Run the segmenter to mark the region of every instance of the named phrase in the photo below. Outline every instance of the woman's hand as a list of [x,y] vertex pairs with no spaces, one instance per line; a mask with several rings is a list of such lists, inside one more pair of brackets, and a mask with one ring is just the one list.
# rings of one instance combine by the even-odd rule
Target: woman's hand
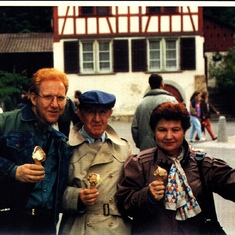
[[158,180],[156,180],[149,184],[149,188],[150,192],[154,198],[158,201],[162,199],[164,197],[165,191],[165,186],[163,182],[164,181]]

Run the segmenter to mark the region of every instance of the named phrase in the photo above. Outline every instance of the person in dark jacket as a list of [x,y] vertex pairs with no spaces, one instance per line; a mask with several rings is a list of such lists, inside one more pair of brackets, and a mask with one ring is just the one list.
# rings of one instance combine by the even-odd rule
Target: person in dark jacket
[[175,97],[164,89],[164,82],[162,76],[158,74],[151,74],[148,81],[151,89],[146,93],[141,101],[138,105],[134,114],[133,119],[131,126],[131,130],[132,136],[137,148],[142,150],[157,146],[153,138],[153,134],[149,125],[150,116],[154,108],[158,105],[164,102],[169,102],[178,103]]
[[[195,234],[193,235],[205,234],[205,215],[209,210],[211,213],[211,219],[221,232],[220,234],[224,234],[220,226],[216,221],[216,214],[213,201],[212,192],[217,193],[224,198],[235,202],[235,183],[235,170],[222,160],[213,157],[205,153],[202,162],[202,174],[212,199],[207,199],[202,188],[203,182],[200,178],[199,167],[195,157],[198,153],[192,151],[185,139],[185,133],[190,126],[190,117],[185,105],[181,103],[177,104],[167,102],[160,105],[153,110],[150,119],[150,124],[151,128],[154,133],[157,147],[145,150],[129,157],[126,161],[124,167],[124,172],[122,178],[118,184],[118,189],[116,195],[118,208],[123,216],[132,217],[132,234],[162,235],[175,234],[179,235]],[[207,205],[211,208],[207,211]]]
[[[44,68],[37,71],[31,80],[29,92],[29,99],[30,103],[19,109],[13,111],[0,114],[0,146],[1,150],[0,157],[0,234],[42,234],[46,235],[56,234],[56,226],[60,209],[60,202],[67,181],[67,177],[69,157],[69,149],[66,140],[66,136],[53,128],[52,125],[57,122],[64,109],[66,102],[66,95],[68,88],[68,80],[65,74],[53,68]],[[44,150],[46,157],[37,153],[39,159],[35,160],[32,155],[35,149],[40,147]]]
[[202,93],[201,98],[200,105],[201,113],[201,117],[202,133],[203,131],[205,135],[205,129],[207,130],[210,135],[213,141],[217,139],[217,137],[214,133],[211,126],[210,118],[211,112],[215,113],[218,115],[220,115],[220,113],[212,104],[209,100],[209,95],[208,91],[206,91]]
[[80,120],[76,112],[76,108],[74,102],[69,98],[68,97],[66,104],[63,114],[60,117],[58,121],[58,127],[59,131],[66,135],[68,137],[70,132],[71,124],[71,123],[74,125],[81,121]]

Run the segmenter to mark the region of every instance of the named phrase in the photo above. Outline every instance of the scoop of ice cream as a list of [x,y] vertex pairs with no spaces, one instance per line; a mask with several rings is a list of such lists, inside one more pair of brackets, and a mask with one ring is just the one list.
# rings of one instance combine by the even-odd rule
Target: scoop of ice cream
[[34,161],[44,162],[46,159],[46,155],[42,148],[39,146],[35,146],[34,150],[32,154],[32,159],[33,157]]
[[158,166],[156,170],[155,170],[153,174],[155,174],[153,175],[159,178],[157,179],[162,179],[166,178],[168,174],[167,175],[167,171],[163,168],[159,166]]
[[95,173],[90,173],[88,176],[88,180],[90,184],[90,188],[95,188],[97,184],[101,182],[101,178],[99,174]]

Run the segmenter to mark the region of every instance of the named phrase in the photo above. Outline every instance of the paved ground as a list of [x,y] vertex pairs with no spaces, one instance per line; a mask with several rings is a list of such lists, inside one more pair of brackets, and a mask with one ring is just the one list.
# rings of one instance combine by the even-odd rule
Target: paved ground
[[[228,142],[224,142],[212,141],[207,132],[206,135],[207,140],[202,143],[196,142],[192,144],[193,148],[202,149],[206,152],[214,156],[222,159],[229,163],[233,167],[235,168],[235,122],[226,122],[224,126],[225,128],[225,132],[228,137]],[[215,199],[216,207],[218,218],[221,224],[227,233],[229,235],[234,235],[235,231],[235,203],[226,200],[222,198],[218,195],[214,195]],[[119,134],[122,137],[127,139],[131,143],[133,147],[133,151],[137,153],[139,150],[135,146],[131,134],[131,122],[113,121],[109,123]],[[212,122],[212,127],[216,135],[218,135],[218,130],[219,122],[217,121]],[[186,139],[189,140],[189,130],[186,134]],[[230,193],[235,193],[234,191]]]

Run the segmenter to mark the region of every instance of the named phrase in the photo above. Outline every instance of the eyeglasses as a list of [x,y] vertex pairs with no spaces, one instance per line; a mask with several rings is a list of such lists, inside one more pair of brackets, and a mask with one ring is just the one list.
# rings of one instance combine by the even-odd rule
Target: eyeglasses
[[58,104],[61,105],[65,105],[68,98],[66,96],[62,96],[48,95],[42,95],[42,96],[38,94],[35,94],[38,96],[42,98],[45,102],[49,104],[50,102],[51,104],[56,97],[56,99]]

